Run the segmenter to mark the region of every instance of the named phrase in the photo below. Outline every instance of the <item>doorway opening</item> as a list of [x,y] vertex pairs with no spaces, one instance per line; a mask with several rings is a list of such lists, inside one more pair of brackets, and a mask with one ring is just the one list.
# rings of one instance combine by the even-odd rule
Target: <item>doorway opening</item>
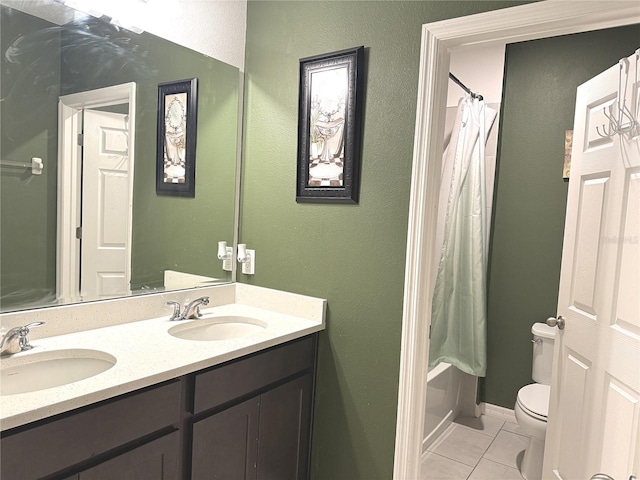
[[120,296],[129,291],[131,272],[132,211],[135,143],[136,84],[130,83],[62,96],[59,102],[59,127],[56,278],[58,300],[63,303]]
[[580,2],[579,9],[574,2],[570,9],[565,2],[540,2],[532,4],[429,24],[423,26],[414,155],[408,232],[400,374],[394,474],[395,479],[417,478],[419,469],[424,419],[424,407],[427,388],[428,342],[428,326],[430,322],[431,296],[427,292],[433,292],[433,255],[437,225],[435,216],[430,215],[438,201],[444,130],[445,104],[451,49],[500,42],[510,43],[627,25],[638,22],[638,6],[632,2],[609,2],[605,5],[592,2]]

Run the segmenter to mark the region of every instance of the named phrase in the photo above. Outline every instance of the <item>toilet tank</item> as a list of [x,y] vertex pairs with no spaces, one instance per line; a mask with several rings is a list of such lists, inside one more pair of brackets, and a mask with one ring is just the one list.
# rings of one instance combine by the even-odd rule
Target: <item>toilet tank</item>
[[532,378],[534,382],[546,385],[550,385],[551,381],[552,368],[554,344],[556,328],[548,326],[544,323],[534,323],[531,330],[533,337],[533,355]]

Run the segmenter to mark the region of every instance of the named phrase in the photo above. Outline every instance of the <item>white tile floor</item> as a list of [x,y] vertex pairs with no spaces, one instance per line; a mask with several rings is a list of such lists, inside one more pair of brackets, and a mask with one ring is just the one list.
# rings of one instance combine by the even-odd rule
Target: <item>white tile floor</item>
[[529,437],[522,433],[517,423],[510,422],[498,417],[483,415],[478,418],[460,417],[444,431],[442,435],[434,441],[423,458],[420,480],[522,480],[519,468],[524,451],[529,442]]

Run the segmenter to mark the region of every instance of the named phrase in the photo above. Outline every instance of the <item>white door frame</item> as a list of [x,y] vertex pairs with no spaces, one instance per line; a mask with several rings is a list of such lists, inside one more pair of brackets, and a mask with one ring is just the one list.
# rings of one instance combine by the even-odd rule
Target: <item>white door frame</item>
[[[76,237],[76,227],[80,225],[81,205],[81,172],[82,150],[78,143],[78,136],[82,131],[82,111],[86,108],[94,108],[129,103],[129,155],[130,159],[129,186],[130,195],[128,207],[129,226],[132,220],[133,178],[135,145],[136,87],[134,82],[62,96],[59,100],[58,145],[57,226],[56,284],[58,300],[64,303],[79,301],[80,263],[80,242]],[[128,265],[131,263],[131,249],[129,249]],[[131,244],[131,229],[129,229],[129,244]]]
[[398,401],[394,466],[394,480],[418,479],[421,458],[428,365],[428,326],[430,322],[431,298],[435,281],[433,261],[444,132],[450,51],[456,48],[496,43],[510,43],[640,23],[640,4],[636,1],[614,1],[549,0],[540,2],[427,24],[422,26],[422,36],[413,163],[408,228]]

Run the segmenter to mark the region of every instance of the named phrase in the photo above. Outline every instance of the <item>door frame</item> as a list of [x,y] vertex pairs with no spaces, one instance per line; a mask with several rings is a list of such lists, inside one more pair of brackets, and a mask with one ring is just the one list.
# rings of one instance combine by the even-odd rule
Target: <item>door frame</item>
[[[132,221],[133,188],[135,147],[136,91],[135,81],[123,84],[72,94],[60,96],[58,110],[58,172],[57,195],[57,235],[56,258],[56,288],[58,300],[64,303],[76,302],[81,300],[79,289],[80,283],[80,241],[76,237],[76,228],[81,223],[81,175],[82,149],[78,142],[78,136],[82,131],[82,113],[85,108],[94,108],[129,103],[129,157],[130,161],[129,184],[128,220],[131,227]],[[131,248],[129,248],[127,262],[127,281],[130,282]],[[132,240],[132,229],[129,228],[129,246]]]
[[426,24],[422,26],[419,78],[407,241],[399,379],[399,387],[393,479],[398,480],[418,478],[421,459],[425,404],[427,391],[428,355],[429,348],[428,331],[431,313],[431,298],[435,282],[433,259],[437,222],[437,210],[443,147],[450,51],[457,48],[500,43],[504,44],[640,23],[640,7],[637,1],[586,1],[548,0],[539,2]]

